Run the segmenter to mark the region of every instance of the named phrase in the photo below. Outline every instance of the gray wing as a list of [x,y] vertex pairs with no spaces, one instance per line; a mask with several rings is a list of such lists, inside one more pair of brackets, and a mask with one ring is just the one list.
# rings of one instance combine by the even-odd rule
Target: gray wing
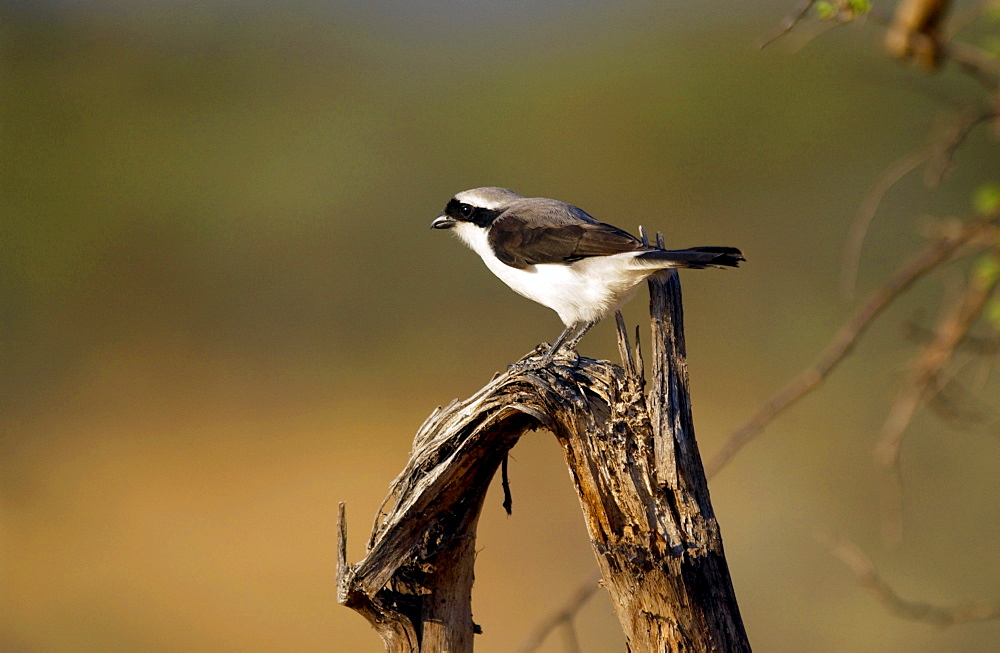
[[[651,249],[629,233],[614,226],[599,222],[578,208],[561,202],[535,199],[529,203],[517,202],[494,221],[490,228],[489,243],[494,252],[503,263],[516,268],[524,268],[529,265],[543,263],[567,263],[590,256],[602,256]],[[530,209],[530,221],[524,216]]]

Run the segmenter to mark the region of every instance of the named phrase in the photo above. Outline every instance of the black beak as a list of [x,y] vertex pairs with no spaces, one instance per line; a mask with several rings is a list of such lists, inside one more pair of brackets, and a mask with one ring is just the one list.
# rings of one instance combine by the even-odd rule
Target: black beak
[[431,224],[431,228],[436,229],[448,229],[452,227],[456,224],[456,220],[444,214],[442,214],[433,220]]

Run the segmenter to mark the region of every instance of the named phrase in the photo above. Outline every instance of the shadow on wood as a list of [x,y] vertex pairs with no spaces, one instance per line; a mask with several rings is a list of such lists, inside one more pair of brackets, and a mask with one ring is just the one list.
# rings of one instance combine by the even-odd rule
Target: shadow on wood
[[471,651],[475,631],[471,610],[476,525],[488,486],[507,453],[525,431],[545,427],[560,441],[579,497],[598,562],[631,651],[749,651],[693,431],[684,348],[680,288],[676,273],[668,270],[649,279],[653,337],[651,380],[648,395],[644,393],[643,364],[638,345],[632,350],[619,314],[619,344],[624,366],[587,358],[558,359],[542,370],[501,373],[471,398],[436,409],[417,432],[408,464],[393,483],[376,519],[365,559],[354,565],[347,564],[344,507],[341,503],[338,569],[338,601],[364,615],[383,638],[387,651]]

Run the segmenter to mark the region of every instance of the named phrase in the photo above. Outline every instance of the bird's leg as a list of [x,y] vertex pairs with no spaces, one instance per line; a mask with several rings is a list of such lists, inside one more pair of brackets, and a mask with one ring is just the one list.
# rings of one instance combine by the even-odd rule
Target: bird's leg
[[596,324],[598,320],[593,320],[593,321],[577,323],[575,326],[575,333],[566,341],[565,346],[566,349],[575,351],[579,342],[586,333]]
[[577,322],[567,327],[560,335],[540,361],[540,366],[549,365],[561,348],[570,351],[575,351],[580,340],[587,331],[597,323],[597,320]]
[[596,324],[597,320],[588,322],[584,321],[574,323],[566,327],[542,357],[538,359],[523,361],[508,367],[513,371],[526,371],[539,369],[550,364],[560,349],[575,350],[579,341],[588,330]]
[[575,323],[566,327],[544,355],[539,362],[539,368],[548,365],[553,359],[555,355],[574,331],[579,327],[581,323]]
[[522,360],[507,367],[512,372],[520,372],[537,370],[546,366],[552,361],[556,353],[560,349],[576,328],[580,326],[580,323],[575,323],[566,327],[542,357],[532,359]]

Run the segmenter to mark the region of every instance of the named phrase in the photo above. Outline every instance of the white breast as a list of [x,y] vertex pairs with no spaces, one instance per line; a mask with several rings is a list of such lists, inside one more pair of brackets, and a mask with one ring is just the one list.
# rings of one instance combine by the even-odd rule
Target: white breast
[[489,245],[486,230],[470,223],[459,223],[451,230],[481,257],[491,271],[516,292],[556,311],[563,323],[567,325],[598,320],[625,300],[633,288],[656,270],[644,266],[638,270],[633,261],[637,253],[633,252],[608,256],[584,258],[571,264],[539,264],[520,269],[506,265],[497,258]]

